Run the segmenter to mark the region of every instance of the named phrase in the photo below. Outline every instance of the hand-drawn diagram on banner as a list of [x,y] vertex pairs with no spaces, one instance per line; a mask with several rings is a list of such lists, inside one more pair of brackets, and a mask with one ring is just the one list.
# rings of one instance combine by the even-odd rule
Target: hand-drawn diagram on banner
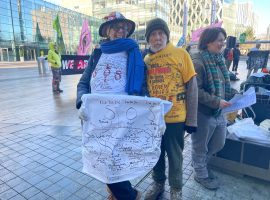
[[85,94],[82,98],[83,103],[82,107],[88,116],[88,120],[83,123],[82,147],[83,163],[83,170],[84,172],[105,183],[113,183],[132,179],[147,173],[152,169],[158,160],[160,153],[161,138],[165,130],[165,126],[164,115],[171,109],[172,103],[155,98],[121,95]]

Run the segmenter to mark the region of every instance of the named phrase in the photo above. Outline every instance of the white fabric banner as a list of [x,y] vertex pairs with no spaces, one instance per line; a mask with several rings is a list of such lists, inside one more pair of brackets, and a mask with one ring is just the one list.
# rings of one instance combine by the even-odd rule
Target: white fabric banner
[[160,150],[161,138],[164,133],[166,127],[164,119],[164,115],[171,109],[172,103],[156,98],[141,97],[137,96],[121,95],[87,94],[82,96],[82,108],[87,115],[88,120],[83,122],[82,149],[83,171],[84,172],[105,183],[112,183],[129,180],[136,178],[147,173],[154,167],[158,160],[160,155]]

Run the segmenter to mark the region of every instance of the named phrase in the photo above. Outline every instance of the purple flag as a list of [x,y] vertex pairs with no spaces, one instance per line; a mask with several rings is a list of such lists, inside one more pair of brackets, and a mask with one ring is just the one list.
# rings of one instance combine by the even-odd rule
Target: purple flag
[[200,36],[203,31],[208,28],[219,27],[221,27],[223,22],[221,21],[219,22],[218,22],[214,24],[212,24],[208,26],[200,28],[192,32],[192,36],[191,41],[195,42],[198,41],[199,41]]
[[87,54],[91,44],[92,39],[91,37],[91,33],[89,29],[87,20],[84,20],[82,28],[80,37],[80,41],[78,49],[77,55],[85,55]]

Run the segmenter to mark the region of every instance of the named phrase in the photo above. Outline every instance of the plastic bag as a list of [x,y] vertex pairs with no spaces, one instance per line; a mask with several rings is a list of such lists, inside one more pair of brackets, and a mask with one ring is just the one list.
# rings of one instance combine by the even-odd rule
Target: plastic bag
[[238,121],[232,125],[228,127],[228,133],[229,131],[228,138],[235,139],[237,138],[238,139],[249,141],[251,141],[255,143],[265,144],[270,146],[270,136],[269,132],[262,128],[254,124],[254,121],[251,119],[253,118],[247,118]]

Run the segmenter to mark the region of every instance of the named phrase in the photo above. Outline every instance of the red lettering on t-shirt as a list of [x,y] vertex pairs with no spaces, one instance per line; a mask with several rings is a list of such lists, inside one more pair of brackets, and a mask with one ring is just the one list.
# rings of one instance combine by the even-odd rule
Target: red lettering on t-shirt
[[163,74],[170,73],[171,72],[171,68],[169,67],[160,67],[158,68],[153,68],[148,70],[148,74]]

